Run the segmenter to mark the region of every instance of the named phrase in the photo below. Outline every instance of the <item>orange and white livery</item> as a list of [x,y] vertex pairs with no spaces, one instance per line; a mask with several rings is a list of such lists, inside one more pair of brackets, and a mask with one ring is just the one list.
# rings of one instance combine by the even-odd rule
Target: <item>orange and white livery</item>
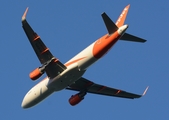
[[116,24],[103,12],[102,17],[106,26],[108,33],[94,42],[71,59],[64,64],[60,62],[58,58],[54,57],[50,51],[42,41],[39,35],[36,33],[34,31],[29,24],[26,19],[26,15],[28,11],[28,7],[22,17],[22,26],[41,64],[41,66],[32,71],[29,76],[32,80],[36,80],[42,76],[45,72],[48,76],[28,91],[23,100],[21,106],[24,108],[29,108],[37,104],[53,93],[64,89],[78,91],[78,93],[70,97],[69,102],[72,106],[77,104],[82,101],[87,93],[91,93],[103,95],[119,97],[132,99],[141,97],[145,94],[148,88],[148,86],[142,95],[134,94],[118,89],[108,87],[103,85],[97,84],[87,79],[82,77],[86,70],[94,63],[106,54],[118,40],[122,40],[140,42],[145,42],[146,40],[137,37],[124,32],[128,29],[128,25],[123,25],[127,14],[128,13],[129,5],[125,7],[116,23]]

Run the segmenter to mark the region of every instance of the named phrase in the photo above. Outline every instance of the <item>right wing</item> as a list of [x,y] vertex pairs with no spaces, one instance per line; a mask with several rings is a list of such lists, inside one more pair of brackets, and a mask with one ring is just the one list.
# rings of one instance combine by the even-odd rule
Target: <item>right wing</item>
[[105,86],[94,83],[84,78],[81,78],[78,80],[73,84],[66,88],[66,89],[70,90],[79,91],[84,91],[88,93],[98,94],[102,95],[111,96],[125,98],[133,99],[135,98],[139,98],[143,96],[144,94],[145,96],[145,94],[148,89],[148,86],[146,89],[143,94],[143,95],[134,94],[129,92],[124,91],[119,89],[112,88]]
[[27,8],[23,16],[22,17],[22,26],[29,40],[29,41],[31,44],[38,58],[42,65],[42,67],[45,67],[45,72],[47,73],[48,77],[52,78],[57,76],[59,73],[63,72],[66,68],[66,66],[61,63],[57,58],[55,58],[49,50],[42,41],[40,37],[35,31],[34,33],[34,31],[29,24],[26,19],[26,15],[28,10],[28,8]]

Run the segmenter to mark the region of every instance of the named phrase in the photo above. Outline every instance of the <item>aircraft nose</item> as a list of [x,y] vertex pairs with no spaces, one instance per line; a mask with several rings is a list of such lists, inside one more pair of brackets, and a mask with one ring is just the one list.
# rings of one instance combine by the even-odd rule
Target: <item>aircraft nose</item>
[[21,106],[21,107],[25,109],[28,108],[28,105],[25,99],[23,99]]
[[31,96],[33,95],[29,93],[28,95],[27,93],[23,99],[22,104],[21,102],[21,107],[25,109],[28,108],[29,108],[37,104],[36,98],[33,96]]
[[26,108],[26,105],[24,101],[22,101],[21,107],[24,108]]
[[23,99],[21,106],[22,108],[27,109],[25,108],[30,108],[32,105],[32,100],[30,99],[31,97],[30,96],[26,94],[24,98]]

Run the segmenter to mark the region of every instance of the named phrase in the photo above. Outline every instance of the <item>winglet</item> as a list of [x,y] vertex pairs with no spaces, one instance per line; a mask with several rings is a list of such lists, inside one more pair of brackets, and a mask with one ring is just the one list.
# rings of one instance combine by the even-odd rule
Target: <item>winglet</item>
[[130,4],[126,6],[123,10],[116,23],[117,26],[120,27],[124,24],[126,18],[130,5]]
[[27,7],[22,17],[22,21],[24,21],[26,19],[26,15],[28,11],[28,7]]
[[142,95],[143,96],[146,94],[149,87],[148,85]]

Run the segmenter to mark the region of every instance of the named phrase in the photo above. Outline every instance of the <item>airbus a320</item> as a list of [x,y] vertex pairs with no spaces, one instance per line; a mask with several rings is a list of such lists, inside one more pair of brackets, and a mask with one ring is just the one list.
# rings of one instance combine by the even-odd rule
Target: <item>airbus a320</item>
[[28,7],[22,17],[22,26],[35,52],[41,64],[41,66],[32,71],[29,76],[34,81],[39,79],[45,72],[48,76],[28,91],[21,104],[22,108],[29,108],[39,103],[53,93],[64,89],[78,91],[78,93],[70,97],[69,102],[72,106],[76,105],[82,101],[87,93],[99,94],[102,95],[133,99],[135,98],[139,98],[145,94],[148,88],[148,86],[142,95],[132,93],[128,92],[122,90],[109,87],[95,83],[83,77],[83,75],[90,66],[106,54],[118,40],[132,41],[144,43],[146,40],[132,35],[125,32],[129,26],[126,23],[124,26],[124,22],[129,9],[130,5],[129,5],[124,8],[116,23],[111,20],[105,12],[101,15],[107,29],[108,33],[98,39],[79,53],[67,62],[64,65],[57,57],[53,56],[49,49],[42,41],[39,35],[33,30],[29,24],[26,19],[26,15],[28,11]]

